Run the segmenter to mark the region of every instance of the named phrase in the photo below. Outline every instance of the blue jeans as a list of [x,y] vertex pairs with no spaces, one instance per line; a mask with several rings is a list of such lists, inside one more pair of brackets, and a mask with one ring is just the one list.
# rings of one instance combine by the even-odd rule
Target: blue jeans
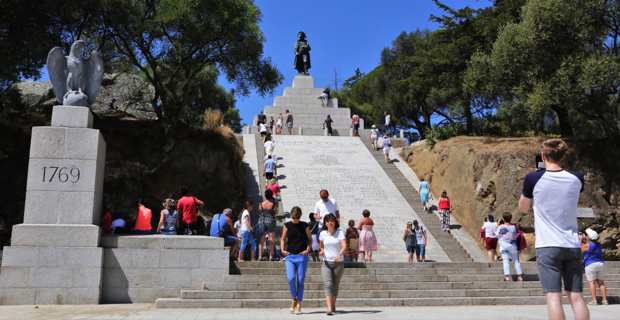
[[250,245],[250,249],[254,252],[254,256],[256,256],[257,248],[257,244],[256,239],[251,231],[242,231],[241,233],[241,237],[240,252],[245,252],[247,246]]
[[284,258],[286,269],[287,276],[291,297],[299,302],[303,301],[304,286],[305,276],[307,268],[308,262],[308,256],[299,254],[290,254]]
[[503,271],[505,276],[510,276],[510,259],[514,262],[515,273],[519,276],[523,274],[520,263],[519,258],[519,253],[515,245],[511,245],[510,247],[507,247],[500,250],[500,253],[502,257]]

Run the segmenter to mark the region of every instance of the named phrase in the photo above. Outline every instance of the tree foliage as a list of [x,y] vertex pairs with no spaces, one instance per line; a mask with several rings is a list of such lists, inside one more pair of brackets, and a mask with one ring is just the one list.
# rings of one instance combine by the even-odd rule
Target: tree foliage
[[[2,61],[0,79],[5,85],[20,78],[37,76],[49,49],[55,45],[67,46],[74,40],[80,38],[87,40],[91,46],[103,53],[106,66],[126,71],[140,73],[155,89],[155,95],[161,99],[166,124],[170,126],[196,121],[205,109],[210,108],[225,110],[234,102],[233,96],[217,86],[217,80],[220,76],[235,84],[235,93],[246,96],[253,88],[261,94],[270,93],[283,78],[269,59],[263,56],[264,37],[258,26],[261,13],[251,0],[84,0],[79,3],[50,1],[8,0],[1,3],[3,21],[0,33],[2,38],[1,53],[7,53],[7,59]],[[24,44],[22,52],[10,53],[11,45]],[[25,17],[34,22],[31,26],[19,21]]]
[[341,92],[342,100],[352,106],[366,106],[360,110],[370,110],[364,116],[374,118],[383,111],[391,112],[399,117],[401,123],[417,129],[422,136],[433,131],[453,133],[515,135],[535,133],[557,133],[569,137],[607,138],[620,135],[620,116],[618,91],[620,84],[618,39],[620,35],[620,0],[587,0],[573,1],[551,0],[496,0],[491,7],[476,10],[469,8],[454,9],[438,1],[433,1],[443,11],[442,15],[431,16],[431,20],[439,24],[439,28],[433,31],[402,32],[393,42],[392,46],[383,50],[381,66]]

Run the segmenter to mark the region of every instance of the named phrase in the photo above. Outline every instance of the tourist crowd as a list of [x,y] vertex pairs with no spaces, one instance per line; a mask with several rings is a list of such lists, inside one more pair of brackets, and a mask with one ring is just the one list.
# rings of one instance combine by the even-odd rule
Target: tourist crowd
[[[203,234],[223,238],[225,245],[231,247],[237,260],[284,260],[292,300],[291,312],[300,314],[304,291],[304,283],[309,260],[320,261],[328,315],[334,314],[345,262],[373,262],[373,253],[379,249],[377,238],[373,230],[375,223],[369,210],[362,210],[359,221],[347,220],[346,227],[340,228],[340,212],[337,203],[325,189],[319,191],[319,197],[308,216],[308,221],[302,221],[303,213],[299,206],[294,206],[290,213],[290,219],[283,224],[278,236],[277,214],[280,198],[277,170],[278,158],[275,154],[275,140],[268,129],[263,135],[265,152],[264,173],[266,180],[263,199],[257,206],[249,199],[241,212],[238,216],[228,207],[204,224],[199,218],[198,209],[205,204],[184,187],[178,200],[170,198],[164,200],[156,228],[152,228],[152,212],[141,199],[136,200],[137,214],[133,227],[129,228],[123,216],[113,215],[107,210],[103,220],[104,232],[143,234],[151,233],[192,235]],[[584,268],[592,298],[590,304],[595,305],[597,288],[602,297],[602,304],[608,304],[604,275],[604,259],[597,232],[591,229],[578,233],[576,213],[579,194],[583,187],[583,176],[563,169],[559,164],[567,149],[566,144],[558,139],[543,141],[541,155],[546,168],[526,175],[518,208],[522,212],[535,211],[536,255],[539,278],[545,292],[550,319],[564,319],[561,298],[562,287],[566,291],[576,319],[589,319],[589,312],[581,294]],[[519,255],[527,246],[525,235],[510,212],[504,212],[498,222],[492,213],[487,216],[480,230],[481,243],[487,250],[489,263],[501,260],[505,281],[525,281]],[[416,220],[406,223],[402,236],[407,254],[406,259],[409,263],[426,261],[426,248],[429,242],[425,228]],[[452,206],[447,192],[443,191],[437,203],[442,230],[449,233]],[[419,185],[419,196],[425,210],[431,211],[429,183],[422,179]],[[371,143],[375,144],[379,133],[371,131]],[[275,131],[281,130],[281,118],[275,122]],[[287,115],[286,128],[292,129],[292,115],[290,125]],[[511,261],[514,269],[514,279],[511,271]]]

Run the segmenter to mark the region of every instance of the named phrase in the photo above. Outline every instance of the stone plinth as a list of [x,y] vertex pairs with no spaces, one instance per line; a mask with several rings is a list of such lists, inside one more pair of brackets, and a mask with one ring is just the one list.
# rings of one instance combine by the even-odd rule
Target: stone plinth
[[312,77],[308,75],[296,75],[294,78],[292,87],[296,89],[313,89],[314,87],[314,82]]
[[109,236],[102,239],[104,250],[103,293],[102,303],[152,303],[158,298],[179,296],[181,289],[201,289],[207,286],[221,284],[228,274],[229,260],[228,248],[224,248],[222,238],[218,238],[202,236],[175,236],[150,235],[146,236]]
[[89,109],[84,107],[62,106],[54,106],[53,109],[51,124],[52,127],[61,127],[84,128],[92,128],[93,116]]
[[106,144],[99,130],[92,129],[92,113],[85,107],[57,106],[53,110],[51,127],[33,127],[32,133],[25,202],[24,223],[13,227],[11,247],[5,248],[0,273],[0,304],[95,304],[100,301],[103,258],[103,249],[99,247],[99,220],[101,213]]

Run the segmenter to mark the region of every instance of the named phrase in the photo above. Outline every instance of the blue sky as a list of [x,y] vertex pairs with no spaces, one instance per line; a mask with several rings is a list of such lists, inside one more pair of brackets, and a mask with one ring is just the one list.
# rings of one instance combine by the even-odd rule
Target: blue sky
[[[367,0],[322,0],[302,1],[280,0],[255,0],[262,13],[262,21],[260,26],[266,39],[264,46],[264,56],[269,57],[284,77],[283,83],[274,90],[273,95],[263,97],[255,93],[247,97],[237,96],[237,105],[240,111],[242,122],[247,123],[266,105],[271,105],[275,96],[282,95],[284,87],[290,86],[296,72],[293,67],[293,49],[298,31],[305,31],[311,46],[312,67],[310,73],[314,78],[316,87],[334,86],[334,75],[336,70],[340,86],[343,80],[352,75],[355,68],[359,67],[362,72],[369,72],[380,63],[381,50],[391,45],[392,40],[403,31],[413,31],[417,29],[436,29],[437,25],[429,21],[430,15],[442,13],[431,0],[389,0],[385,1]],[[468,6],[475,8],[486,7],[492,3],[488,0],[443,0],[444,3],[457,8]],[[231,86],[221,81],[226,88]]]

